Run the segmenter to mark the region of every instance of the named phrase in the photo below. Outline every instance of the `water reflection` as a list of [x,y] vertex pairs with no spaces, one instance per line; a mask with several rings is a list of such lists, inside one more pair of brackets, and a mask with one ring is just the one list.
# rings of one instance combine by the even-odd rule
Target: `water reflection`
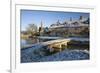
[[30,39],[21,39],[21,46],[32,44],[34,44],[39,42],[39,39],[37,38],[34,38]]
[[50,39],[42,39],[38,37],[34,37],[36,38],[23,39],[21,39],[21,46],[29,45],[34,44],[41,42],[44,42],[52,40]]

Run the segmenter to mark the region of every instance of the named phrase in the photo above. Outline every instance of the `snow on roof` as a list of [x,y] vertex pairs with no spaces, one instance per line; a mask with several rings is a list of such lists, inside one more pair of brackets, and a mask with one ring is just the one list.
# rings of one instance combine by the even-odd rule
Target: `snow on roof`
[[83,20],[74,20],[70,21],[68,20],[62,23],[63,24],[59,24],[55,23],[57,24],[53,24],[49,27],[51,28],[55,28],[66,27],[76,27],[85,26],[89,26],[89,24],[87,24],[81,23],[88,20],[85,18],[81,19]]

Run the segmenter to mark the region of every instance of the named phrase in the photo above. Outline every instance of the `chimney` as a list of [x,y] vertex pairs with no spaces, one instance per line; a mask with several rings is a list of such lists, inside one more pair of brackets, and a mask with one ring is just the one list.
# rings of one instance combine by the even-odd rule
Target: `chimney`
[[83,18],[83,16],[80,16],[79,20],[82,20]]

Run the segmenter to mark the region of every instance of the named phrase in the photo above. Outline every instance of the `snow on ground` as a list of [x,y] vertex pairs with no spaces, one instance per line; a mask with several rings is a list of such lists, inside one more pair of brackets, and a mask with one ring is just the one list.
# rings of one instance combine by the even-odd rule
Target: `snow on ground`
[[60,61],[73,60],[80,60],[89,59],[89,54],[84,51],[80,50],[64,50],[64,51],[57,53],[51,56],[42,58],[40,61]]
[[[37,52],[33,52],[35,51],[34,46],[33,48],[29,48],[27,49],[21,50],[21,63],[35,62],[41,62],[54,61],[63,61],[76,60],[85,60],[89,59],[89,52],[88,52],[85,50],[70,50],[66,49],[60,52],[55,53],[50,55],[46,55],[42,52],[43,55],[41,55]],[[39,52],[42,50],[38,49],[39,50],[41,50]]]

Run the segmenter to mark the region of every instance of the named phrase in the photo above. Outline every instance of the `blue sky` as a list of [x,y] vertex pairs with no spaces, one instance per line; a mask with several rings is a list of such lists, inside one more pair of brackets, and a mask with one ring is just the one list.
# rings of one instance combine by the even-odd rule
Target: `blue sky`
[[73,20],[74,18],[75,20],[79,19],[80,16],[83,16],[88,18],[89,17],[89,13],[85,13],[73,12],[62,12],[50,11],[46,11],[32,10],[21,10],[20,14],[21,12],[21,30],[25,30],[26,28],[27,26],[28,28],[28,24],[32,24],[33,23],[37,25],[39,27],[41,23],[42,20],[42,22],[44,27],[48,27],[52,24],[57,22],[59,19],[60,22],[64,22],[65,20],[69,20],[71,16]]

